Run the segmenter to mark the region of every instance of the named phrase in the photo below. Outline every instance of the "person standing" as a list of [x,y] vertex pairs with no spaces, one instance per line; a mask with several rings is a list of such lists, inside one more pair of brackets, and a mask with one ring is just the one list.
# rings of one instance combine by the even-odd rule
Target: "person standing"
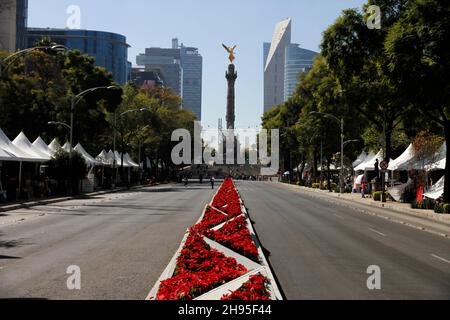
[[212,189],[214,189],[215,179],[212,175],[210,178],[210,181]]
[[377,158],[376,161],[374,165],[375,174],[375,178],[377,179],[378,182],[379,176],[379,161]]
[[367,185],[365,181],[362,181],[361,186],[361,192],[362,198],[365,198]]

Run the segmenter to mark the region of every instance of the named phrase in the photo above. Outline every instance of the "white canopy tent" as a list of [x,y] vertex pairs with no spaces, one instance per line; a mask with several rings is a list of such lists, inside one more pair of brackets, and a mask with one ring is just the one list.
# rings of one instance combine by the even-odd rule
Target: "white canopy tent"
[[146,159],[139,164],[141,165],[140,166],[143,170],[144,166],[144,161],[145,161],[146,166],[147,168],[151,168],[151,162],[149,158],[147,156]]
[[444,188],[445,176],[444,176],[430,188],[427,193],[424,193],[424,197],[425,197],[436,200],[442,196],[444,192]]
[[105,166],[112,166],[113,164],[113,158],[109,157],[107,152],[104,150],[102,150],[100,154],[96,157],[96,160],[100,162]]
[[[108,162],[109,160],[112,166],[115,158],[116,158],[115,155],[111,149],[107,154],[107,155]],[[116,167],[117,165],[117,158],[116,160]]]
[[420,170],[424,169],[428,171],[441,169],[445,169],[446,146],[445,141],[437,153],[435,154],[430,161],[436,161],[431,164],[421,163],[414,154],[412,143],[408,147],[398,158],[390,162],[388,170],[393,171],[409,170],[413,169],[416,170]]
[[445,141],[439,150],[435,155],[433,158],[436,160],[435,162],[426,166],[426,170],[428,171],[439,170],[445,170],[446,158],[446,150],[447,152],[446,143]]
[[139,165],[133,161],[128,153],[127,152],[124,156],[124,161],[126,158],[127,163],[132,167],[137,168],[139,168]]
[[0,130],[0,161],[20,161],[12,152],[8,150],[7,146],[11,143],[1,129]]
[[12,154],[6,151],[1,148],[0,149],[0,161],[17,161],[17,158]]
[[56,138],[48,145],[49,150],[50,149],[52,153],[52,155],[53,155],[61,149],[62,149],[61,145],[60,144]]
[[26,162],[42,162],[42,159],[38,159],[37,157],[27,153],[27,152],[18,147],[10,141],[8,137],[4,134],[4,133],[0,128],[0,148],[4,152],[2,152],[5,157],[5,154],[10,155],[10,157],[8,156],[9,161]]
[[41,137],[38,137],[33,143],[32,145],[41,153],[51,158],[53,154],[52,150],[47,145]]
[[123,166],[124,167],[133,167],[133,165],[127,161],[127,159],[126,155],[123,155],[123,164],[122,161],[122,154],[117,151],[115,151],[116,165],[119,167]]
[[367,156],[366,160],[354,168],[355,171],[374,171],[375,169],[375,162],[377,158],[380,163],[383,160],[382,151],[381,149],[376,155],[372,156],[371,155]]
[[362,174],[360,175],[358,175],[355,179],[354,183],[357,185],[361,185],[364,177],[366,175]]
[[369,155],[365,152],[363,151],[352,164],[353,169],[354,168],[356,167],[365,161],[366,161],[366,160]]
[[414,184],[414,180],[413,180],[410,178],[408,178],[408,181],[404,184],[397,185],[392,187],[388,189],[389,193],[396,201],[400,201],[403,194],[406,189],[411,188]]
[[12,142],[12,144],[23,151],[32,156],[34,161],[37,162],[45,162],[50,160],[51,158],[49,155],[42,152],[37,148],[31,144],[31,143],[23,132],[21,132]]
[[102,163],[98,161],[93,158],[83,147],[79,142],[75,147],[74,150],[80,154],[84,159],[87,165],[91,167],[96,166],[101,164]]
[[406,150],[397,158],[395,160],[391,161],[389,165],[388,170],[393,171],[402,170],[417,169],[417,164],[414,160],[414,153],[413,146],[411,143]]
[[63,150],[67,152],[70,152],[71,148],[70,143],[68,142],[66,142],[62,147]]
[[431,165],[426,168],[428,171],[441,170],[445,170],[446,166],[446,158],[445,158],[438,161]]

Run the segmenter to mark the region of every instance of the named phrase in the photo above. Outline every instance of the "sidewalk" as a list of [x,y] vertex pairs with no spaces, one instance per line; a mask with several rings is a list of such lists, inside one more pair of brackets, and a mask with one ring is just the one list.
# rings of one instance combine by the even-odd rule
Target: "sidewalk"
[[402,203],[390,201],[383,203],[379,201],[375,201],[371,198],[362,198],[361,194],[353,193],[348,193],[342,194],[331,192],[327,190],[314,189],[300,186],[292,185],[281,183],[281,184],[295,188],[303,191],[312,193],[319,194],[326,197],[345,200],[353,202],[362,205],[383,209],[389,209],[394,212],[399,213],[430,220],[438,221],[445,224],[450,225],[450,214],[436,214],[433,210],[413,209],[411,208],[409,203]]
[[[79,199],[92,197],[100,195],[119,192],[128,190],[127,188],[118,188],[111,190],[103,190],[90,193],[87,193],[76,196],[55,197],[39,199],[36,199],[28,201],[24,201],[12,203],[8,203],[0,205],[0,212],[6,212],[14,210],[26,208],[30,208],[36,206],[48,205],[51,204],[75,199]],[[129,190],[135,190],[151,186],[153,185],[142,185],[140,186],[129,187],[131,188]]]

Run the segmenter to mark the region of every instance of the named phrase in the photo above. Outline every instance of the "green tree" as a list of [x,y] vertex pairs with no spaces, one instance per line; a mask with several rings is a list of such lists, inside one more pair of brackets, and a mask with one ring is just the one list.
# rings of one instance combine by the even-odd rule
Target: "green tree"
[[[404,117],[411,109],[411,102],[404,96],[398,94],[397,83],[389,76],[388,61],[384,47],[384,42],[393,24],[397,22],[406,2],[405,0],[383,0],[377,1],[369,0],[362,10],[352,9],[345,10],[335,23],[325,31],[322,46],[322,53],[339,82],[341,93],[351,106],[355,110],[361,114],[382,134],[385,154],[385,159],[390,159],[392,155],[392,137],[394,132],[401,124]],[[367,24],[368,14],[365,9],[372,4],[380,6],[382,16],[382,29],[368,29]]]
[[[389,69],[392,73],[392,77],[397,80],[401,95],[409,97],[414,107],[436,124],[443,128],[447,146],[447,158],[445,173],[446,177],[450,177],[450,61],[449,57],[450,47],[450,2],[443,0],[416,0],[408,2],[400,18],[391,29],[384,45],[386,52]],[[450,179],[446,178],[444,188],[444,201],[450,204]]]
[[[110,73],[102,68],[95,67],[94,59],[77,51],[69,51],[65,53],[58,53],[52,50],[40,49],[15,60],[2,74],[0,80],[0,111],[3,115],[0,119],[0,126],[11,138],[24,129],[29,137],[36,137],[40,135],[49,142],[53,138],[58,137],[60,141],[68,140],[68,133],[65,129],[47,125],[49,121],[70,122],[70,103],[72,94],[77,94],[89,88],[101,86],[110,86],[114,84]],[[99,148],[107,141],[111,141],[109,124],[106,120],[107,111],[114,110],[120,102],[121,96],[121,90],[101,90],[88,95],[79,103],[74,111],[74,142],[81,142],[89,152],[98,152]],[[52,45],[48,39],[42,39],[36,45]]]
[[[116,111],[117,121],[117,129],[119,145],[122,153],[128,152],[132,152],[137,155],[141,146],[141,160],[148,156],[152,164],[152,175],[158,178],[168,178],[174,166],[171,160],[171,151],[175,144],[171,140],[171,136],[173,131],[180,128],[189,130],[193,137],[193,131],[195,116],[193,112],[180,108],[181,99],[168,88],[154,87],[156,88],[136,88],[131,85],[125,85],[123,92],[122,102]],[[110,113],[109,120],[113,121],[115,115]]]
[[84,158],[77,152],[73,152],[71,156],[67,151],[60,149],[49,162],[49,176],[54,179],[58,181],[59,185],[60,191],[67,194],[68,188],[63,186],[62,183],[70,183],[70,179],[73,184],[71,189],[78,193],[78,185],[80,181],[86,177],[87,167]]

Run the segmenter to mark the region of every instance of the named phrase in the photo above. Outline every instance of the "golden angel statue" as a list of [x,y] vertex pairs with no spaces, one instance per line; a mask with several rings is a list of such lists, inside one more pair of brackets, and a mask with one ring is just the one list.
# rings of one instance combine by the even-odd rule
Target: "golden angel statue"
[[227,47],[226,45],[222,44],[222,45],[229,54],[229,59],[232,64],[235,59],[234,50],[236,49],[237,45],[236,45],[232,47]]

